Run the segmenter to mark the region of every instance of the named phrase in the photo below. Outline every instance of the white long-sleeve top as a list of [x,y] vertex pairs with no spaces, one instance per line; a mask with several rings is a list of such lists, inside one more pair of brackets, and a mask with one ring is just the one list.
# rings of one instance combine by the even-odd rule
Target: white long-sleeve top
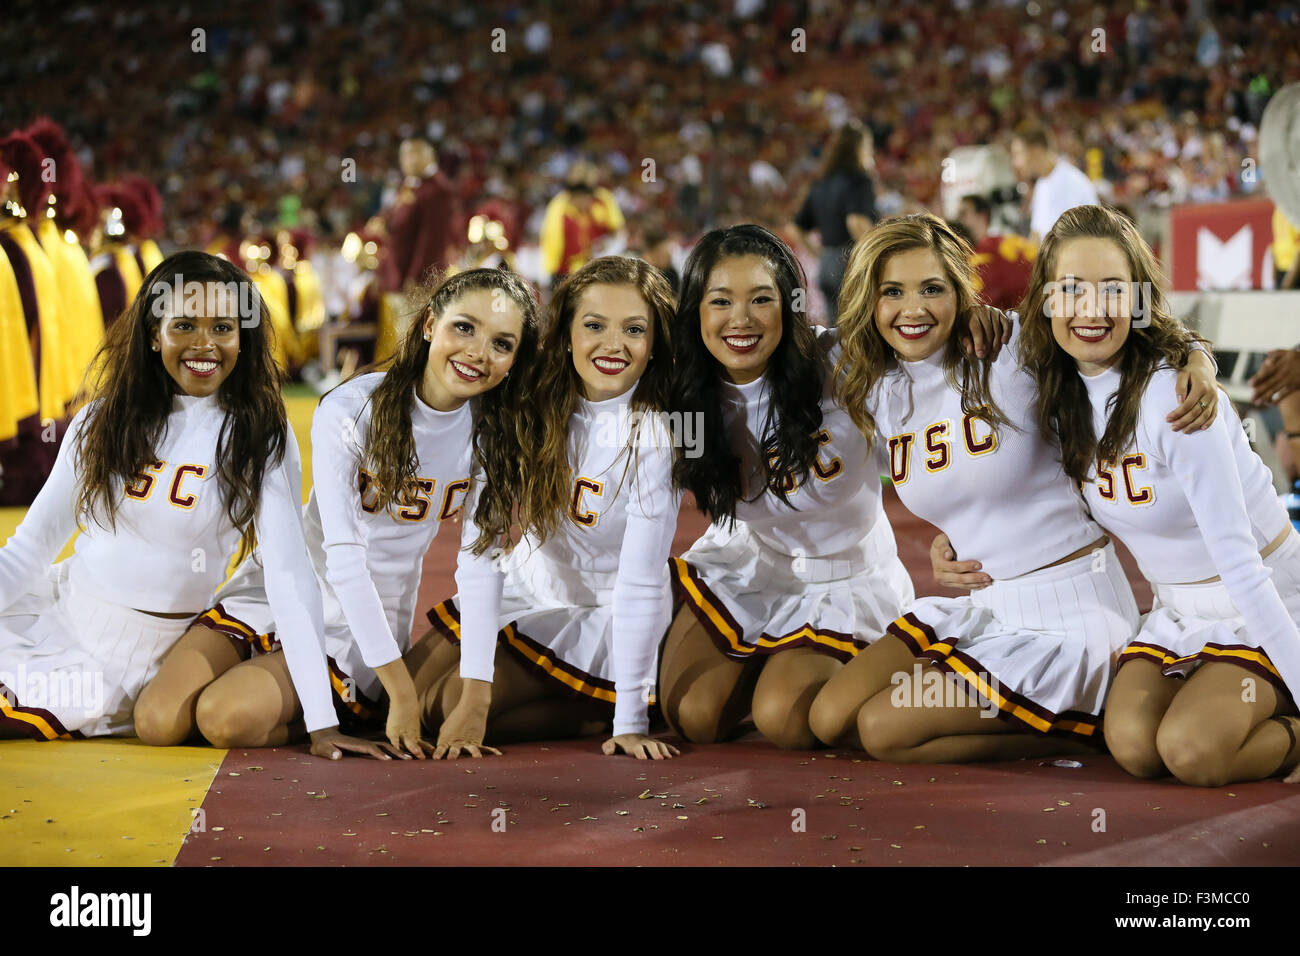
[[1018,367],[1013,346],[1002,349],[990,369],[990,389],[994,400],[1015,427],[1000,426],[995,435],[984,421],[963,416],[960,391],[949,384],[942,368],[942,350],[922,361],[900,362],[883,377],[869,397],[881,441],[887,445],[891,478],[902,502],[914,514],[941,529],[948,536],[959,560],[981,560],[984,570],[994,579],[1013,578],[1049,564],[1101,537],[1101,528],[1090,518],[1076,488],[1063,471],[1056,445],[1041,439],[1035,415],[1036,385],[1031,375]]
[[[155,613],[197,612],[210,606],[240,537],[225,513],[217,477],[216,446],[225,415],[214,396],[199,398],[179,394],[155,452],[159,460],[123,489],[114,531],[92,521],[77,540],[69,574],[75,584],[107,602]],[[301,470],[296,442],[290,428],[281,464],[265,471],[255,526],[265,560],[267,597],[284,632],[286,659],[300,697],[309,731],[336,725],[326,666],[321,595],[307,555],[300,514]],[[0,551],[0,608],[7,607],[34,586],[78,527],[74,508],[79,482],[77,456],[81,433],[93,403],[74,415],[51,473],[18,529]]]
[[[627,443],[638,418],[628,407],[635,385],[621,396],[596,403],[582,399],[570,421],[568,447],[572,473],[570,506],[557,532],[540,545],[526,535],[509,560],[525,571],[531,555],[538,553],[553,566],[571,569],[575,575],[597,579],[615,575],[612,596],[615,703],[614,734],[645,733],[649,727],[644,690],[653,679],[658,642],[663,636],[657,626],[659,611],[669,590],[667,564],[681,499],[672,486],[673,445],[669,430],[656,414],[641,416],[632,448]],[[476,559],[463,549],[456,573],[461,619],[461,677],[491,681],[504,577],[503,562],[488,553]],[[465,544],[477,536],[471,520],[466,525]]]
[[[847,412],[834,401],[829,374],[821,402],[823,421],[819,436],[820,450],[809,476],[787,495],[788,505],[769,489],[754,497],[762,484],[761,440],[770,405],[770,388],[766,375],[742,386],[724,382],[721,389],[724,420],[733,451],[740,457],[745,495],[753,501],[737,501],[736,518],[745,521],[750,531],[777,553],[818,557],[837,553],[860,542],[878,521],[885,521],[880,477],[886,470],[882,445],[869,446]],[[838,354],[838,329],[818,329],[818,345],[832,369]]]
[[[1116,462],[1093,468],[1083,486],[1084,497],[1098,523],[1123,541],[1133,554],[1144,576],[1153,583],[1178,584],[1219,576],[1251,634],[1265,650],[1294,694],[1300,694],[1300,632],[1284,605],[1258,553],[1288,527],[1289,519],[1274,489],[1268,469],[1248,444],[1241,422],[1225,392],[1219,391],[1219,414],[1209,429],[1188,433],[1173,433],[1164,420],[1178,373],[1174,369],[1160,368],[1153,373],[1141,401],[1134,443]],[[1096,376],[1082,376],[1091,403],[1094,432],[1099,437],[1104,433],[1121,375],[1115,368]]]
[[463,507],[470,485],[473,422],[469,402],[450,412],[436,411],[413,394],[411,408],[412,429],[417,459],[418,502],[381,511],[375,506],[374,481],[362,457],[373,408],[370,397],[385,375],[372,372],[346,382],[329,393],[316,409],[312,425],[313,488],[303,516],[308,549],[321,583],[328,620],[344,618],[366,664],[374,669],[400,658],[408,648],[425,555],[440,527]]

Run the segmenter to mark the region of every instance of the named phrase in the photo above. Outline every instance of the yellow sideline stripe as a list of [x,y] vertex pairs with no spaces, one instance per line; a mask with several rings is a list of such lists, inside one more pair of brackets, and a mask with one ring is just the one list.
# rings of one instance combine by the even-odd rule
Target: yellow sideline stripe
[[[227,752],[211,747],[149,747],[132,738],[101,738],[84,741],[0,740],[0,866],[170,866],[174,861],[195,818],[190,809],[199,807]],[[286,410],[298,442],[303,472],[302,498],[305,503],[311,486],[310,422],[318,399],[313,396],[286,396]],[[0,508],[0,546],[8,540],[21,522],[27,508]],[[56,559],[62,561],[74,553],[75,534]]]
[[200,806],[227,752],[209,747],[151,747],[131,738],[101,738],[84,741],[0,741],[0,866],[171,866],[196,818],[190,810]]

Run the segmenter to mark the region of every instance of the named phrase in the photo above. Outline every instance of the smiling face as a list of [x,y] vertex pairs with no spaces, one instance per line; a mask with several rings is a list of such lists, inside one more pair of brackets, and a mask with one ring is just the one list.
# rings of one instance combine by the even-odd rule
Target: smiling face
[[1075,359],[1083,375],[1096,375],[1120,361],[1132,324],[1132,276],[1130,266],[1122,247],[1111,239],[1087,237],[1069,240],[1060,245],[1052,275],[1052,291],[1047,301],[1051,316],[1052,331],[1057,344]]
[[771,269],[762,257],[752,254],[721,259],[710,272],[700,307],[701,335],[705,347],[722,366],[729,380],[735,384],[745,384],[755,380],[764,373],[783,333],[780,293]]
[[583,291],[577,303],[570,329],[572,361],[581,381],[584,398],[596,402],[615,397],[633,387],[646,368],[653,346],[653,326],[648,305],[634,285],[595,284]]
[[[239,319],[226,314],[232,310],[216,306],[208,316],[206,304],[226,303],[226,296],[217,293],[225,291],[217,284],[208,284],[217,288],[206,288],[202,303],[197,303],[197,297],[188,301],[186,311],[200,314],[164,316],[152,333],[151,347],[159,353],[164,368],[185,395],[204,397],[214,394],[234,369],[239,353]],[[191,300],[197,304],[197,308],[188,307]]]
[[485,393],[500,383],[513,366],[523,332],[523,316],[517,305],[507,297],[492,289],[474,289],[452,300],[439,316],[427,315],[424,321],[424,336],[431,344],[419,392],[420,398],[428,405],[439,411],[453,411],[474,396]]
[[944,347],[954,327],[957,305],[957,292],[939,256],[932,249],[921,247],[895,253],[884,262],[881,269],[880,292],[875,311],[875,325],[885,341],[902,361],[918,361],[930,357]]

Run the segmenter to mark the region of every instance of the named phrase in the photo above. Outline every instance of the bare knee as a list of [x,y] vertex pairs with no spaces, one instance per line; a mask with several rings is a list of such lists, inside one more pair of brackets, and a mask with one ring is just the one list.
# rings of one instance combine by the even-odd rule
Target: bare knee
[[184,701],[167,700],[164,694],[152,691],[147,686],[137,701],[133,711],[133,723],[137,737],[144,743],[155,746],[174,746],[183,743],[194,731],[194,721]]
[[904,721],[906,711],[892,706],[886,695],[879,695],[862,706],[857,715],[857,727],[864,749],[869,755],[882,762],[905,763],[913,761],[912,753],[915,745],[905,732]]
[[721,724],[722,708],[718,702],[706,699],[704,695],[688,691],[681,699],[666,706],[666,716],[673,727],[684,739],[697,744],[709,744],[718,742],[724,732]]
[[810,727],[807,714],[797,700],[790,700],[778,694],[755,694],[752,707],[754,723],[763,736],[782,749],[812,749],[818,746],[818,741]]
[[1182,783],[1193,786],[1210,787],[1222,786],[1229,782],[1229,767],[1231,755],[1223,744],[1204,728],[1167,720],[1158,729],[1156,744],[1159,756],[1169,771]]
[[1120,720],[1111,720],[1109,716],[1103,728],[1105,742],[1112,756],[1125,771],[1136,777],[1147,779],[1158,778],[1168,773],[1157,746],[1156,736],[1150,727]]
[[240,696],[223,693],[210,687],[200,695],[196,708],[196,724],[203,737],[215,747],[226,749],[258,745],[269,730],[260,708]]
[[856,715],[863,703],[858,699],[848,706],[840,696],[828,692],[826,687],[814,700],[809,711],[808,720],[810,730],[817,739],[828,746],[843,746],[851,741],[845,740],[856,723]]

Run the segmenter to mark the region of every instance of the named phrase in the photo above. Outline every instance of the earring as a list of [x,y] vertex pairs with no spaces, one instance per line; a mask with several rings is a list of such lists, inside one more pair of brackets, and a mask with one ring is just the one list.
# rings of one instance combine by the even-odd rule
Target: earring
[[160,349],[159,345],[154,345],[152,346],[152,350],[156,352]]

